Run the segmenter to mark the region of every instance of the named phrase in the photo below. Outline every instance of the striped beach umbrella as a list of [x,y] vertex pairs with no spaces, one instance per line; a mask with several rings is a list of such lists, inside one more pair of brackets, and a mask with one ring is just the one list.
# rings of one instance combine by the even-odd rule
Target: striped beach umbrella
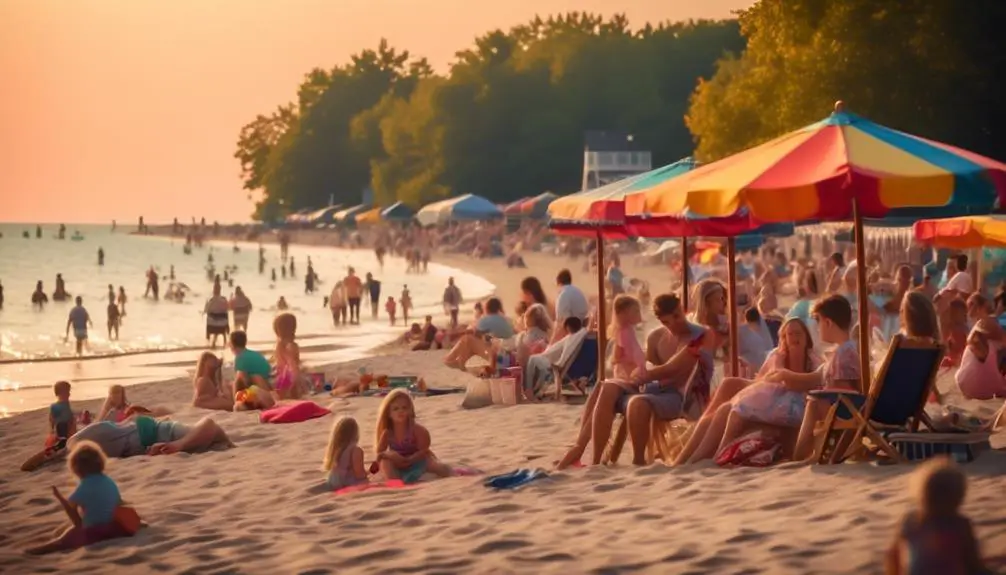
[[[688,211],[711,217],[730,216],[745,207],[760,222],[827,221],[854,220],[858,259],[865,260],[862,239],[863,218],[880,218],[902,214],[893,210],[921,208],[931,210],[953,206],[989,210],[1006,195],[1006,165],[967,151],[890,129],[845,111],[840,101],[833,114],[824,120],[745,151],[701,167],[624,199],[626,215],[645,217],[680,216]],[[865,274],[859,274],[859,301],[866,301]],[[868,329],[861,329],[861,350],[869,350]],[[860,325],[868,325],[867,306],[860,306]],[[869,372],[868,353],[862,353],[864,378]]]
[[703,166],[679,178],[670,179],[626,199],[626,215],[681,215],[687,210],[710,217],[728,216],[747,206],[754,218],[766,222],[818,220],[826,221],[853,219],[853,204],[861,218],[882,218],[892,215],[916,215],[926,212],[891,212],[901,208],[990,207],[1006,195],[1006,164],[960,149],[887,128],[843,110],[840,102],[829,118],[740,153]]
[[661,183],[685,174],[695,168],[696,162],[691,158],[686,158],[668,165],[596,188],[558,198],[548,206],[547,214],[550,219],[550,226],[560,234],[593,237],[600,232],[606,237],[619,238],[629,237],[625,227],[625,196],[649,189]]
[[971,216],[957,218],[920,220],[914,223],[913,232],[915,239],[922,243],[944,248],[959,249],[968,249],[986,247],[1006,248],[1006,216]]

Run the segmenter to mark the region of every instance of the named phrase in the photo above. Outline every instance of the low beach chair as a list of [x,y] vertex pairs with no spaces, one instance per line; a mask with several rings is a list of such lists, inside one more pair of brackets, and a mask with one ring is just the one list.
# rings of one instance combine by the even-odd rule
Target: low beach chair
[[812,397],[832,403],[824,422],[814,432],[818,437],[814,458],[820,463],[838,463],[857,453],[864,448],[864,441],[867,437],[878,450],[895,461],[905,462],[906,458],[884,437],[886,432],[917,432],[922,423],[932,430],[933,426],[925,412],[925,405],[935,381],[945,350],[941,343],[909,339],[899,334],[894,337],[872,385],[865,394],[851,391],[821,390],[811,392]]
[[553,379],[555,386],[555,397],[557,401],[562,400],[564,385],[569,385],[586,399],[588,393],[588,389],[594,386],[597,380],[598,350],[598,338],[595,331],[587,334],[576,351],[570,355],[568,360],[565,364],[553,366]]
[[[704,394],[698,392],[698,388],[709,378],[701,364],[695,367],[683,391],[684,406],[680,417],[670,420],[662,420],[654,417],[651,422],[650,440],[647,447],[647,462],[651,463],[656,460],[669,461],[673,460],[686,442],[693,428],[692,424],[700,418],[705,409],[707,398]],[[611,438],[602,459],[603,464],[617,463],[627,438],[628,427],[624,412],[619,411],[613,424]]]

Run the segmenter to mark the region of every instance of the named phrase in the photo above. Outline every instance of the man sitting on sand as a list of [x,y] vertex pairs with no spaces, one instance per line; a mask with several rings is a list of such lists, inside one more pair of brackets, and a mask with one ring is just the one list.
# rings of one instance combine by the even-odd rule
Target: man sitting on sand
[[245,388],[252,385],[256,385],[264,390],[268,390],[271,371],[271,366],[263,354],[246,348],[247,344],[247,334],[242,331],[235,331],[230,334],[230,346],[235,358],[234,364],[235,374],[235,383],[233,387],[236,390]]
[[127,457],[141,455],[161,455],[182,452],[193,453],[206,450],[215,445],[234,447],[224,430],[210,418],[204,418],[192,426],[165,419],[160,420],[146,416],[137,416],[136,418],[120,423],[105,421],[94,423],[82,429],[68,440],[67,446],[71,452],[75,444],[82,441],[91,441],[100,446],[103,452],[110,457]]

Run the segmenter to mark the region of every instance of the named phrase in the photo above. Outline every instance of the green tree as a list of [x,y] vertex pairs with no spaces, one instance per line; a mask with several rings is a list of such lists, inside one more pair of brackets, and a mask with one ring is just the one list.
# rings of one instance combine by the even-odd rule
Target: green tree
[[992,56],[1004,47],[989,22],[1006,14],[1003,3],[984,0],[969,3],[923,0],[762,0],[740,15],[740,24],[748,46],[740,58],[723,58],[712,80],[701,83],[693,96],[687,122],[696,139],[698,156],[705,160],[717,159],[826,117],[836,100],[844,100],[850,110],[885,125],[921,136],[968,145],[987,152],[1004,146],[980,135],[974,125],[988,125],[989,107],[979,103],[989,101],[1002,68],[1001,57]]

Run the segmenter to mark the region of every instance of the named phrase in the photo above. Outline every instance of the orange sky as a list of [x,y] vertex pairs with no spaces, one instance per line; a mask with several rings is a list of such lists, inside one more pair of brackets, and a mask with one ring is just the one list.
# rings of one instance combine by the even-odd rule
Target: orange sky
[[476,35],[496,27],[506,28],[540,15],[576,9],[603,13],[626,12],[634,26],[649,21],[728,16],[731,10],[751,5],[751,0],[621,0],[513,0],[496,2],[439,0],[0,0],[0,222],[133,222],[141,214],[151,223],[204,215],[208,220],[245,221],[253,208],[239,182],[239,166],[232,156],[239,128],[257,114],[292,99],[302,75],[314,66],[328,67],[346,60],[348,55],[387,37],[392,45],[429,58],[441,70],[457,50],[469,46]]

